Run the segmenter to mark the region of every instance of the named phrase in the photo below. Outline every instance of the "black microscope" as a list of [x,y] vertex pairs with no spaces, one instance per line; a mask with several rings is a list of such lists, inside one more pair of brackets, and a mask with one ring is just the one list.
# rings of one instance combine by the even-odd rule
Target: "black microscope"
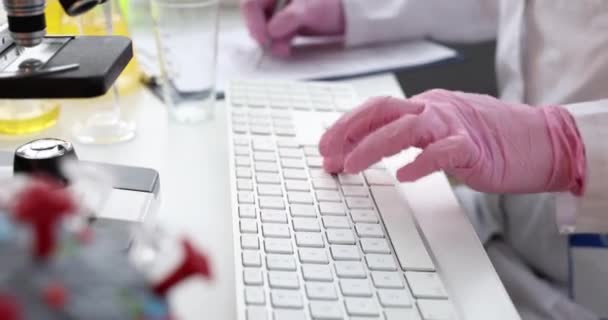
[[[131,39],[119,36],[46,36],[45,9],[46,0],[3,0],[5,13],[0,6],[0,99],[5,98],[21,99],[30,98],[79,98],[101,96],[108,90],[133,56]],[[86,12],[106,0],[60,0],[61,6],[68,15],[75,16]]]
[[[107,92],[133,56],[131,39],[120,36],[47,36],[44,11],[45,7],[45,0],[4,0],[4,10],[0,5],[0,99],[81,98],[100,96]],[[159,197],[159,173],[152,169],[86,162],[86,165],[96,166],[114,176],[114,198],[107,200],[112,210],[118,213],[122,210],[121,203],[139,203],[136,207],[131,206],[128,210],[136,210],[141,218],[152,216],[158,205]],[[61,180],[66,180],[60,169],[62,161],[66,159],[76,159],[76,151],[71,143],[56,138],[45,138],[26,143],[13,152],[0,151],[0,167],[12,167],[13,173],[26,174],[43,174],[52,176]],[[96,220],[92,226],[100,231],[127,237],[134,224],[143,221],[124,220],[112,218]],[[72,16],[81,14],[106,1],[104,0],[59,0],[66,14]]]

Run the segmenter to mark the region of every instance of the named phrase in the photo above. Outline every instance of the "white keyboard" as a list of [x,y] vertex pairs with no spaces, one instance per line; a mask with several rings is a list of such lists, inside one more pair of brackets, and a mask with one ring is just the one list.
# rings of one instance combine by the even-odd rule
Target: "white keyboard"
[[406,204],[394,186],[394,176],[380,163],[358,175],[330,175],[324,172],[316,144],[324,129],[344,112],[356,105],[357,101],[352,87],[334,84],[302,82],[254,81],[232,81],[227,94],[229,109],[228,124],[231,147],[231,179],[235,246],[238,320],[358,319],[415,320],[456,319],[454,309]]

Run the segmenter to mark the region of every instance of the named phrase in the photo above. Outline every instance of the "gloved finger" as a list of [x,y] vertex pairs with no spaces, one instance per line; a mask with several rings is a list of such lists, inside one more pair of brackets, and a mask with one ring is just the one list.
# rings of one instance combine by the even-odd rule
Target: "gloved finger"
[[345,171],[349,173],[356,173],[361,171],[385,157],[391,156],[408,147],[417,145],[421,136],[427,132],[419,132],[426,128],[420,124],[421,120],[418,115],[410,115],[408,114],[378,129],[362,139],[360,143],[346,156],[345,165]]
[[324,158],[323,162],[323,166],[326,172],[331,173],[339,173],[343,171],[343,157],[340,155],[336,155],[338,156]]
[[272,39],[277,39],[292,38],[297,34],[299,29],[302,27],[306,12],[305,1],[292,1],[284,8],[278,11],[270,20],[268,24],[268,33]]
[[415,160],[401,168],[397,172],[397,179],[402,182],[410,182],[415,181],[438,170],[442,170],[449,171],[453,169],[461,169],[471,165],[471,160],[476,158],[474,143],[464,135],[454,135],[430,144],[417,156]]
[[357,108],[341,117],[337,122],[324,133],[319,144],[319,151],[324,156],[329,156],[349,152],[359,141],[370,133],[390,122],[394,121],[404,114],[418,114],[424,109],[424,105],[411,103],[405,100],[385,96],[372,98],[367,101]]
[[291,43],[293,38],[291,37],[287,37],[285,38],[277,39],[273,39],[271,47],[271,51],[272,55],[281,58],[286,58],[290,56],[291,54]]
[[275,0],[241,0],[240,5],[241,11],[244,17],[245,23],[250,34],[261,46],[267,46],[270,42],[270,36],[268,33],[266,12],[273,7]]

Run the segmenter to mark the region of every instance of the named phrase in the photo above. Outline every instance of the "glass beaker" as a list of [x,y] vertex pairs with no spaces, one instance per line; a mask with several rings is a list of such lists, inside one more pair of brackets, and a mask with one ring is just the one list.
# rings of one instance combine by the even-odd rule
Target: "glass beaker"
[[163,98],[173,118],[180,122],[197,122],[212,118],[215,99],[216,81],[215,75],[217,55],[219,0],[152,0],[152,16],[154,21],[158,55],[160,62],[163,84]]

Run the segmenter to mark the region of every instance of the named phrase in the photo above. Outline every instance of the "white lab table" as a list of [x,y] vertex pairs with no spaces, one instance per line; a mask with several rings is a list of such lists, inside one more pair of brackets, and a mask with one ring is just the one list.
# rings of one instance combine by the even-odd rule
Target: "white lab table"
[[[75,145],[79,157],[84,160],[153,168],[160,172],[161,186],[161,205],[157,216],[160,224],[175,232],[185,233],[212,257],[215,276],[213,282],[192,281],[176,291],[172,302],[179,319],[201,319],[202,314],[207,319],[232,319],[234,314],[234,294],[232,232],[229,203],[228,157],[225,121],[226,114],[223,100],[216,103],[214,120],[196,125],[182,125],[169,120],[165,107],[160,100],[144,88],[122,99],[125,116],[136,121],[138,127],[137,136],[133,141],[112,145]],[[17,140],[0,140],[0,150],[13,150],[20,144],[37,137],[58,137],[71,141],[70,130],[76,119],[82,119],[94,109],[104,105],[103,101],[62,101],[62,114],[58,126],[39,135]],[[348,81],[353,84],[361,97],[384,94],[403,95],[394,76],[390,73]]]

